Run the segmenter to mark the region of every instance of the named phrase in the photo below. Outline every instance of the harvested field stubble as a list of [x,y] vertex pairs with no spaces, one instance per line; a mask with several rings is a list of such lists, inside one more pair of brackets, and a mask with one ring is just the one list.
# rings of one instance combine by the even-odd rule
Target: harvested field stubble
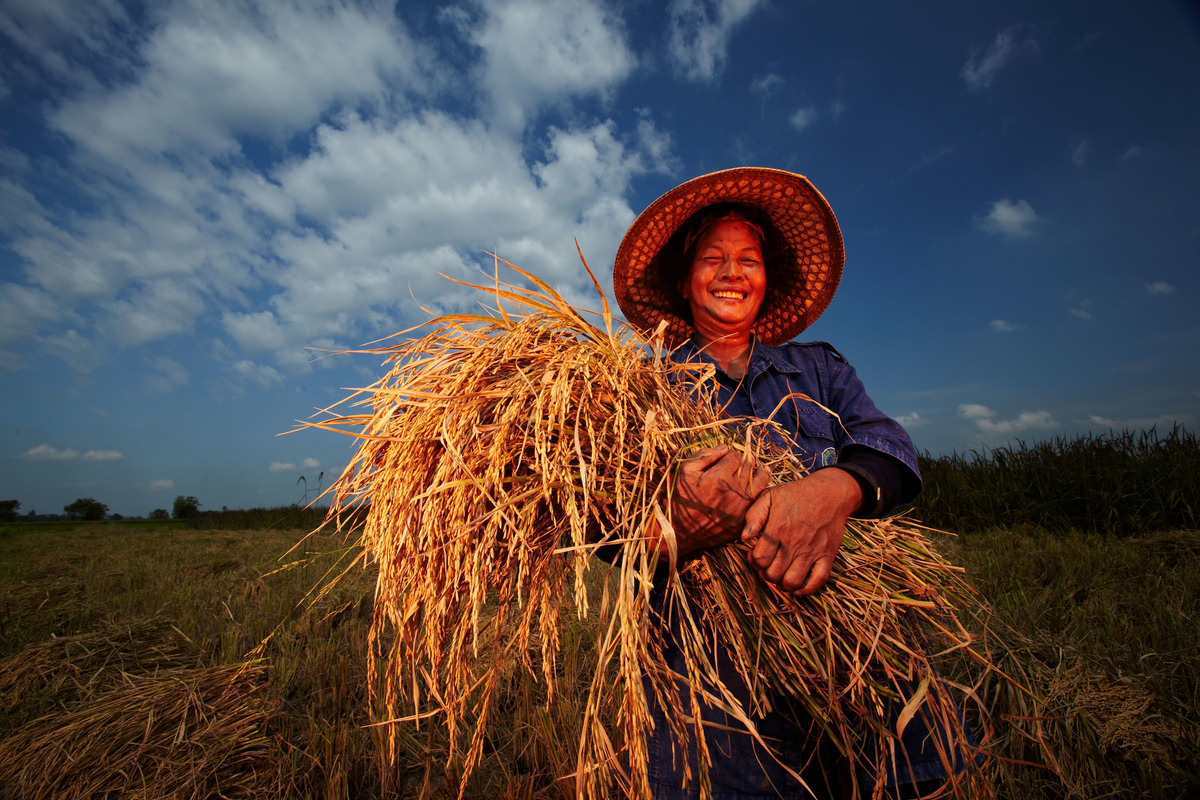
[[[850,760],[881,775],[897,729],[885,708],[906,721],[919,712],[950,732],[943,758],[974,763],[959,711],[972,689],[943,679],[931,654],[946,652],[990,668],[958,614],[974,615],[983,605],[916,523],[902,518],[851,522],[827,589],[801,600],[774,589],[746,565],[743,544],[722,547],[667,573],[664,614],[680,618],[687,673],[676,677],[666,666],[651,593],[658,557],[650,535],[657,526],[672,543],[669,495],[678,458],[697,446],[726,442],[771,467],[775,481],[794,480],[806,471],[778,441],[782,433],[765,421],[728,420],[715,405],[712,368],[671,362],[658,344],[627,328],[615,329],[603,296],[602,326],[593,324],[542,281],[517,269],[536,289],[523,289],[496,281],[492,314],[439,316],[423,337],[363,352],[386,357],[391,373],[343,401],[370,407],[360,415],[329,409],[327,418],[303,424],[353,434],[360,442],[355,458],[330,491],[330,525],[345,515],[364,515],[363,557],[379,566],[371,655],[376,720],[386,731],[385,763],[394,764],[415,730],[446,749],[448,787],[465,790],[488,745],[499,692],[513,669],[539,681],[539,700],[550,712],[573,690],[560,684],[565,612],[596,621],[599,633],[577,735],[561,746],[574,751],[562,780],[582,797],[647,796],[646,743],[650,694],[663,704],[677,741],[690,730],[699,743],[700,771],[691,777],[708,793],[705,730],[696,720],[699,702],[726,707],[753,733],[752,716],[785,697],[811,715]],[[754,696],[745,708],[718,678],[705,650],[714,636],[722,639]],[[597,608],[586,590],[589,570],[610,570]],[[621,546],[623,553],[609,568],[591,557],[598,544]],[[971,797],[977,777],[972,771],[950,790]],[[677,677],[689,683],[693,699],[687,707],[672,688]]]
[[[345,549],[335,540],[317,536],[290,556],[292,568],[280,569],[279,560],[304,534],[300,531],[191,531],[166,526],[160,529],[111,522],[50,531],[35,525],[0,526],[0,619],[5,657],[0,659],[0,799],[55,800],[66,797],[152,798],[324,798],[381,797],[371,731],[367,729],[366,646],[372,579],[370,572],[353,575],[315,602],[311,596],[337,568]],[[78,588],[56,596],[57,586]]]

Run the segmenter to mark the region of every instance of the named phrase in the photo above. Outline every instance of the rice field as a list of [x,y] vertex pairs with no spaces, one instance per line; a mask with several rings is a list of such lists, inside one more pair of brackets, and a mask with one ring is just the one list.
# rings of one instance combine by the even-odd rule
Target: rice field
[[[288,555],[307,531],[199,529],[107,522],[0,525],[0,797],[33,799],[99,797],[393,798],[454,796],[455,776],[445,774],[445,734],[432,724],[410,726],[395,757],[381,759],[382,739],[370,724],[367,648],[376,577],[369,568],[355,569],[315,599],[346,562],[349,544],[333,536],[316,536]],[[1042,695],[1021,700],[990,683],[980,690],[992,713],[1034,719],[1012,727],[997,749],[1008,756],[988,769],[999,796],[1039,798],[1188,797],[1200,792],[1200,685],[1200,532],[1178,531],[1120,537],[1015,527],[944,540],[948,553],[995,608],[997,626],[1010,625],[1014,655]],[[574,701],[545,705],[543,683],[517,670],[505,675],[482,755],[464,796],[496,798],[568,797],[575,754],[562,746],[576,737],[597,631],[564,612],[559,686],[580,687]],[[598,598],[603,585],[587,587]]]

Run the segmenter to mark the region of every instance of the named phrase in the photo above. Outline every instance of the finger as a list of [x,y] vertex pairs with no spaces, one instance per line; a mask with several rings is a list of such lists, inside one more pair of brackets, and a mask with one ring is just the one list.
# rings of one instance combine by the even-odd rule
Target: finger
[[721,460],[729,451],[729,446],[724,444],[712,447],[704,448],[696,452],[682,462],[683,469],[691,471],[704,471]]
[[764,534],[759,537],[747,557],[751,565],[762,571],[769,569],[775,561],[780,549],[780,543],[769,535]]
[[778,584],[785,592],[796,592],[806,585],[806,580],[811,572],[812,564],[806,559],[796,559],[791,562]]
[[751,486],[751,494],[756,497],[764,491],[769,486],[771,477],[771,471],[765,467],[756,467]]
[[814,563],[806,581],[795,593],[802,596],[814,594],[824,586],[831,575],[833,564],[833,559],[829,557],[823,557]]
[[776,550],[775,556],[768,567],[760,571],[763,578],[772,583],[781,585],[788,571],[795,562],[789,558],[786,551],[781,547]]
[[745,521],[741,537],[742,542],[749,543],[757,537],[764,528],[770,514],[771,502],[771,496],[768,492],[759,496],[757,500],[748,508],[744,516]]

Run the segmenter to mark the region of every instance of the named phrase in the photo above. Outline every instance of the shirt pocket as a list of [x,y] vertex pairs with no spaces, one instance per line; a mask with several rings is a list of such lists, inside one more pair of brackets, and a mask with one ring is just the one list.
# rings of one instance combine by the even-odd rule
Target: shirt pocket
[[837,428],[839,424],[837,418],[814,403],[803,401],[798,401],[793,412],[796,424],[795,437],[795,453],[807,471],[833,465],[837,460]]

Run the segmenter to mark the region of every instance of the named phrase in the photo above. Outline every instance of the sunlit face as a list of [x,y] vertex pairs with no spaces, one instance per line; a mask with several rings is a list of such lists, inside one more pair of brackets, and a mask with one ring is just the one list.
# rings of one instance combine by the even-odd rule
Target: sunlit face
[[739,220],[720,220],[704,233],[697,242],[690,268],[681,290],[691,309],[695,330],[704,339],[713,340],[725,336],[747,332],[755,320],[765,295],[767,281],[759,236],[750,226]]

